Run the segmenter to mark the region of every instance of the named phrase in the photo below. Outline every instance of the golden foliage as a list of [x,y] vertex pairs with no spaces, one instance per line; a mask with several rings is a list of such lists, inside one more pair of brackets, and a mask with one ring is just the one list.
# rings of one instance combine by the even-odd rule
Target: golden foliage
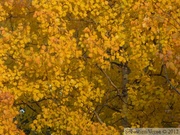
[[[178,101],[180,93],[180,21],[180,2],[177,0],[129,0],[87,0],[0,0],[0,79],[0,105],[1,121],[0,134],[23,134],[20,130],[27,134],[45,134],[49,133],[59,135],[69,134],[76,135],[82,134],[96,135],[100,134],[115,135],[122,131],[124,127],[177,127],[180,122],[180,109]],[[19,114],[15,112],[21,110]],[[15,123],[12,119],[16,119]]]

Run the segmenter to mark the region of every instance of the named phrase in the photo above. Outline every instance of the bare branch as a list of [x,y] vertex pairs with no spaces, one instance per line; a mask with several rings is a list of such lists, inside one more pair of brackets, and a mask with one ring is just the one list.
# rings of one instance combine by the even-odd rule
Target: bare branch
[[120,95],[120,92],[118,88],[111,79],[106,73],[103,69],[102,71],[102,67],[101,69],[98,65],[95,66],[99,67],[97,68],[101,70],[108,80],[113,87],[118,91],[118,95]]
[[22,102],[26,105],[27,105],[30,109],[36,113],[39,113],[27,103],[26,104],[23,100]]
[[164,67],[165,77],[167,81],[173,90],[180,95],[180,91],[176,89],[176,87],[171,84],[173,83],[171,83],[169,78],[168,75],[166,65],[164,65]]
[[117,112],[122,113],[120,112],[122,111],[117,108],[113,107],[109,105],[105,105],[105,106],[114,111]]
[[117,90],[117,94],[118,96],[122,101],[124,103],[128,105],[131,105],[129,104],[125,101],[124,102],[123,98],[120,93],[120,89],[116,86],[109,76],[108,76],[104,70],[101,69],[103,68],[100,68],[97,64],[95,65],[99,68],[97,69],[100,69],[101,73],[102,71],[103,73],[106,77],[112,86]]
[[163,75],[164,67],[164,63],[161,67],[160,73],[153,73],[155,74],[151,73],[150,76],[159,76],[164,78],[165,79],[167,78]]
[[103,123],[101,119],[96,111],[93,111],[97,118],[100,123],[103,124]]

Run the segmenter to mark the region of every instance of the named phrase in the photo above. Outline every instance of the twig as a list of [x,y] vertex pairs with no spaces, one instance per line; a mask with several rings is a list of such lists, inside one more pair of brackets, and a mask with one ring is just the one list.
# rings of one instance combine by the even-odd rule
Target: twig
[[111,79],[106,73],[106,71],[105,73],[103,69],[102,71],[102,67],[101,69],[98,65],[96,65],[101,71],[102,73],[103,71],[103,73],[106,77],[112,86],[118,91],[118,95],[120,95],[119,89],[118,88]]
[[115,108],[108,105],[105,105],[105,106],[114,111],[117,112],[121,113],[121,110]]
[[175,88],[177,87],[174,87],[170,81],[170,80],[167,73],[167,69],[165,65],[164,66],[165,77],[167,81],[170,85],[173,90],[180,95],[180,92]]
[[36,113],[38,112],[33,108],[27,103],[26,104],[23,100],[22,102],[26,105],[30,108],[30,109]]
[[93,111],[97,118],[100,123],[103,124],[103,123],[101,119],[96,111]]
[[97,69],[100,69],[101,73],[102,71],[103,73],[106,77],[112,86],[117,90],[117,94],[118,96],[122,101],[124,103],[128,105],[131,105],[129,104],[125,101],[123,99],[120,93],[120,90],[114,83],[111,79],[106,73],[107,72],[103,72],[105,71],[101,69],[103,68],[100,68],[97,64],[95,65],[99,68]]

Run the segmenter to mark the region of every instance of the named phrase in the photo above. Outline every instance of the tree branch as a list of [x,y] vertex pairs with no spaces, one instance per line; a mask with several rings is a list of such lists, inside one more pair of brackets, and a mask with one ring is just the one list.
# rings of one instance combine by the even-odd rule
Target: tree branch
[[100,68],[100,70],[106,77],[112,86],[117,90],[118,94],[119,96],[120,94],[120,92],[118,88],[111,79],[106,73],[103,69],[102,71],[102,67],[101,69],[97,64],[96,66],[98,67],[99,70]]
[[93,111],[97,118],[100,123],[103,124],[103,123],[101,119],[96,111]]
[[164,67],[165,77],[167,81],[173,90],[180,95],[180,91],[176,89],[176,87],[171,84],[173,83],[171,83],[169,78],[168,75],[166,65],[164,65]]
[[100,70],[106,77],[112,86],[117,90],[117,94],[118,96],[122,101],[124,103],[128,105],[131,105],[129,104],[125,101],[123,99],[120,93],[120,89],[116,86],[109,76],[108,76],[104,70],[101,69],[103,68],[100,68],[96,63],[97,68],[100,69]]

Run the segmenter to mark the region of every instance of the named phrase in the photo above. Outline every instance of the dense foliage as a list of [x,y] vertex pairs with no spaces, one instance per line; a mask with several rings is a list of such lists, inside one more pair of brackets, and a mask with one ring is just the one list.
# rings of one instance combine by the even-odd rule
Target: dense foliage
[[47,134],[58,135],[118,135],[122,132],[124,127],[178,127],[180,120],[180,107],[179,103],[180,89],[180,0],[0,0],[0,106],[0,134],[19,135],[27,134],[34,135],[43,135]]

